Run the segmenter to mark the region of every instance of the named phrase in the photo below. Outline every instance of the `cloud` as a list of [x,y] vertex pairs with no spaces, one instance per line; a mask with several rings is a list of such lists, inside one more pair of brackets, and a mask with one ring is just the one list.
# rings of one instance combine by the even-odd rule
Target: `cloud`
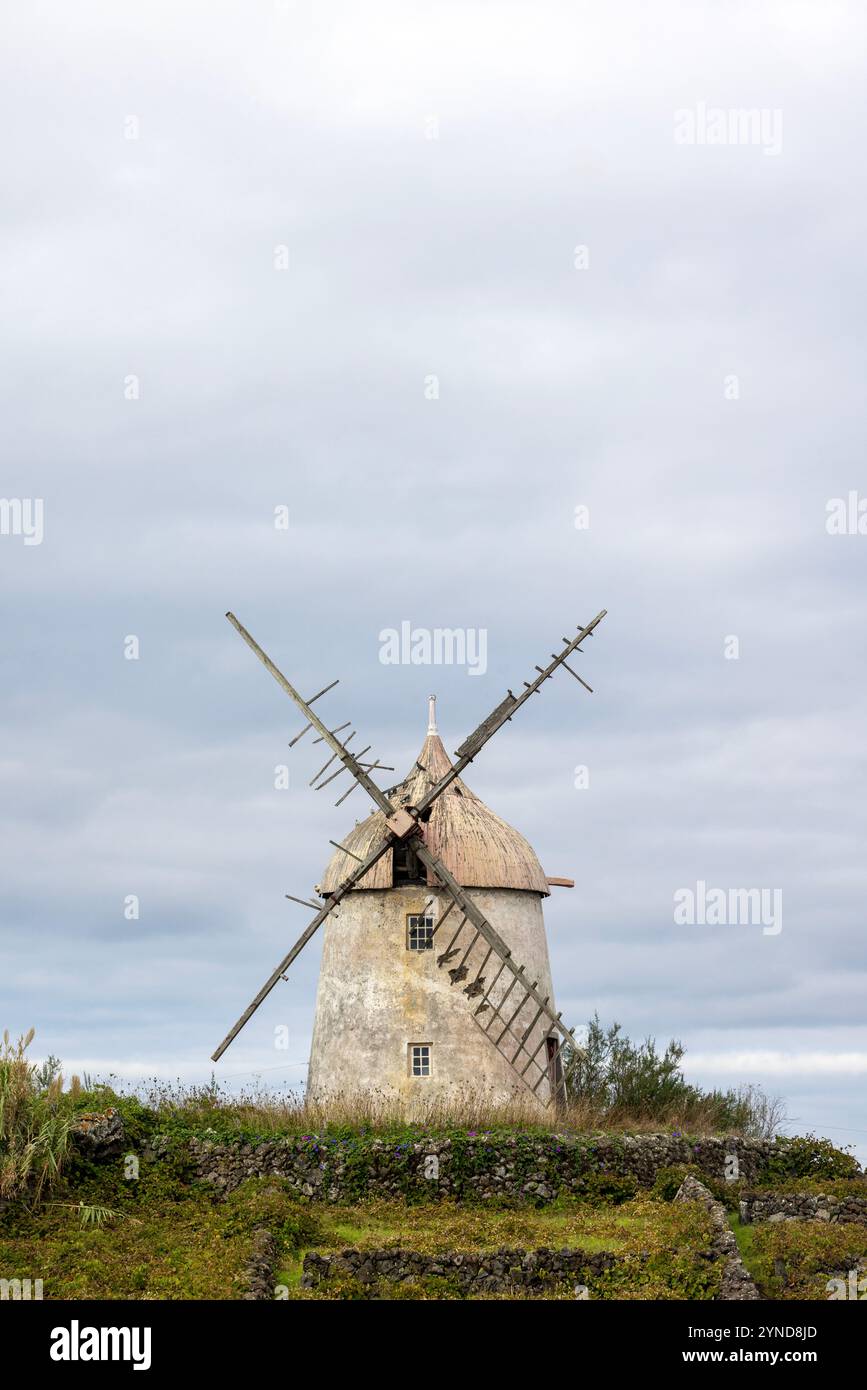
[[[336,839],[367,808],[360,792],[340,810],[306,786],[316,766],[287,702],[223,619],[231,607],[305,692],[341,677],[327,707],[363,731],[384,761],[407,768],[423,739],[426,695],[435,687],[450,749],[581,620],[609,609],[581,664],[594,695],[559,677],[473,764],[470,785],[530,838],[548,870],[578,881],[546,905],[559,1008],[577,1024],[597,1008],[635,1035],[680,1036],[713,1078],[835,1076],[830,1123],[858,1125],[842,1058],[863,1056],[865,766],[863,537],[827,535],[825,502],[863,484],[858,304],[864,290],[860,129],[864,18],[838,5],[622,7],[616,15],[561,4],[488,6],[379,7],[377,21],[353,4],[119,8],[91,0],[74,13],[54,2],[15,15],[0,91],[8,131],[0,277],[14,338],[0,352],[5,495],[45,499],[45,541],[37,548],[0,536],[5,625],[2,651],[4,897],[0,1012],[13,1030],[36,1023],[42,1048],[131,1076],[172,1068],[205,1079],[212,1049],[305,924],[283,893],[308,893]],[[223,1064],[303,1077],[319,958],[314,942]],[[672,894],[697,881],[783,890],[783,933],[675,925]],[[380,664],[378,633],[402,622],[486,628],[488,674]],[[782,151],[676,145],[673,112],[700,103],[783,110]],[[275,1057],[274,1022],[290,1023],[290,1051]],[[126,635],[139,637],[140,660],[123,659]],[[274,529],[275,506],[289,506],[289,531]],[[141,900],[138,922],[122,915],[127,894]],[[291,766],[288,792],[273,785],[280,764]],[[589,507],[590,529],[575,529],[575,506]],[[575,245],[589,247],[589,268],[574,268]],[[127,375],[139,376],[139,400],[124,398]],[[423,395],[429,373],[440,377],[439,400]],[[574,788],[576,765],[589,767],[588,790]]]
[[691,1055],[690,1066],[697,1071],[732,1077],[753,1076],[760,1071],[766,1075],[784,1078],[822,1076],[856,1077],[867,1073],[867,1051],[838,1053],[830,1052],[792,1053],[765,1051],[749,1051],[712,1054],[696,1053]]

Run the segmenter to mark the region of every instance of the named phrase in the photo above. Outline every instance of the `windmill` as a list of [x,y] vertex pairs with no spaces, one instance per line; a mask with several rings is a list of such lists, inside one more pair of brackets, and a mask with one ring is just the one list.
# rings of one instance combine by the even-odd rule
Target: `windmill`
[[[431,698],[427,741],[409,777],[397,787],[383,792],[371,774],[389,768],[371,755],[370,744],[356,752],[348,746],[357,737],[350,720],[329,728],[314,706],[339,683],[335,680],[306,701],[231,612],[226,617],[305,718],[290,747],[310,733],[332,753],[309,783],[320,791],[347,772],[352,780],[335,804],[339,805],[360,785],[377,809],[345,842],[330,841],[336,853],[317,891],[323,904],[286,894],[295,902],[317,909],[313,918],[212,1055],[217,1061],[326,921],[326,948],[333,963],[332,993],[322,986],[327,971],[323,961],[311,1064],[311,1082],[339,1074],[355,1085],[370,1084],[364,1067],[388,1053],[388,1042],[415,1026],[420,1038],[403,1043],[398,1068],[411,1081],[430,1077],[435,1069],[423,1029],[440,1028],[444,1073],[454,1077],[485,1072],[488,1057],[497,1078],[506,1077],[544,1108],[566,1096],[563,1054],[576,1058],[576,1039],[554,1007],[540,903],[550,884],[570,881],[545,878],[530,846],[470,793],[460,776],[495,735],[562,667],[590,692],[591,687],[568,663],[607,613],[604,609],[564,644],[518,694],[508,694],[458,747],[452,763],[439,740]],[[448,831],[446,808],[470,819],[480,841],[495,832],[500,876],[486,892],[461,858]],[[365,1002],[357,993],[349,1003],[354,980],[365,976],[352,952],[363,947],[377,951],[377,975],[365,998],[375,997],[380,1011],[376,1029],[359,1026]],[[406,954],[386,958],[395,901],[399,915],[406,907]],[[489,919],[482,905],[509,915],[508,941]],[[360,917],[354,906],[365,896],[375,905],[376,921]],[[535,901],[535,918],[514,909],[515,899]],[[412,1016],[420,999],[423,1017],[400,1018],[401,1007]],[[519,959],[518,943],[524,941],[528,960]],[[426,901],[416,901],[423,880]]]

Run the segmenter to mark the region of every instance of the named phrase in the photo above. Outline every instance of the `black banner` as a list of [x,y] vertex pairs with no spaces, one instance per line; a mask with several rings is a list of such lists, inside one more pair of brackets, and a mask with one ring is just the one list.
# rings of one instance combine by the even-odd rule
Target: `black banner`
[[[142,1375],[186,1372],[254,1375],[270,1364],[287,1375],[310,1374],[311,1353],[325,1375],[342,1364],[341,1351],[354,1367],[370,1359],[374,1345],[379,1345],[385,1376],[395,1374],[391,1352],[369,1338],[381,1317],[383,1333],[410,1328],[424,1336],[424,1356],[417,1364],[428,1377],[440,1354],[444,1367],[463,1365],[474,1343],[484,1337],[484,1372],[487,1379],[500,1351],[507,1368],[521,1337],[548,1361],[551,1355],[577,1376],[602,1363],[618,1376],[630,1371],[666,1374],[673,1368],[718,1366],[809,1367],[824,1374],[862,1364],[865,1313],[838,1304],[867,1301],[856,1289],[856,1296],[820,1302],[668,1303],[597,1301],[390,1302],[386,1300],[201,1303],[169,1302],[5,1302],[0,1305],[0,1333],[5,1347],[27,1348],[27,1367],[54,1380],[84,1372],[92,1377],[102,1367]],[[402,1377],[412,1374],[413,1357],[406,1361],[404,1350]]]

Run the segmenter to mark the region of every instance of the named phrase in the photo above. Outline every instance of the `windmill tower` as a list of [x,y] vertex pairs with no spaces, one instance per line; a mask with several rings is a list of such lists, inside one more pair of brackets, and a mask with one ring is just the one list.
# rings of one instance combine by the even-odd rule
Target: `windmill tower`
[[310,1093],[322,1097],[382,1091],[401,1097],[409,1110],[416,1100],[452,1090],[483,1092],[494,1103],[524,1095],[543,1108],[562,1100],[565,1090],[563,1052],[575,1053],[574,1035],[555,1011],[541,903],[554,880],[547,879],[529,843],[474,795],[460,776],[487,743],[562,665],[585,689],[591,689],[567,662],[605,616],[605,609],[569,639],[519,695],[509,693],[449,758],[440,739],[431,698],[427,739],[410,773],[399,785],[384,792],[369,775],[385,765],[348,749],[356,731],[337,737],[352,721],[328,729],[312,706],[339,682],[335,681],[305,701],[232,613],[226,616],[308,721],[289,746],[313,729],[333,754],[310,782],[319,791],[347,770],[353,780],[337,806],[360,785],[379,808],[339,843],[315,892],[322,902],[293,898],[317,913],[212,1056],[216,1062],[321,925],[327,922],[319,984],[309,1078]]
[[[526,1097],[527,1088],[509,1061],[516,1049],[533,1054],[550,1032],[544,1016],[533,1022],[534,1005],[518,1014],[506,1029],[499,1046],[491,1046],[504,1024],[496,1025],[493,1005],[477,1016],[462,996],[461,983],[478,977],[488,947],[481,936],[470,945],[471,933],[453,941],[454,927],[446,918],[452,898],[438,890],[434,878],[407,841],[390,849],[360,881],[325,925],[307,1093],[317,1099],[377,1091],[401,1098],[407,1110],[433,1096],[481,1096],[495,1104]],[[424,842],[496,924],[505,942],[550,1003],[554,998],[541,903],[551,886],[527,840],[486,806],[458,776],[434,802],[424,833]],[[453,767],[437,730],[434,696],[430,699],[427,737],[405,781],[385,793],[398,807],[418,805]],[[316,890],[327,896],[386,833],[386,814],[377,810],[347,835],[332,857]],[[557,1072],[553,1068],[537,1099],[545,1102],[557,1091]],[[556,1052],[556,1033],[548,1046]]]

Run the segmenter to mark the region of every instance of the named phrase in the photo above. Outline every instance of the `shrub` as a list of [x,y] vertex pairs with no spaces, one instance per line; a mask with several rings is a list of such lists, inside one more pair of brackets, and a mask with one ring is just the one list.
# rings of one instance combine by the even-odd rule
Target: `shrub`
[[830,1280],[841,1275],[847,1280],[848,1271],[867,1266],[867,1229],[856,1224],[801,1221],[792,1221],[776,1224],[762,1223],[752,1228],[751,1270],[764,1297],[803,1300],[816,1299],[827,1300],[834,1290]]
[[588,1176],[583,1191],[584,1198],[598,1206],[620,1205],[634,1198],[638,1189],[637,1181],[632,1176],[619,1176],[603,1173],[593,1173]]
[[694,1165],[671,1165],[659,1169],[651,1190],[651,1196],[659,1201],[669,1202],[673,1201],[685,1177],[690,1173],[704,1182],[704,1177]]
[[651,1036],[637,1045],[622,1034],[619,1022],[604,1028],[596,1014],[589,1023],[583,1045],[564,1051],[568,1105],[603,1124],[617,1124],[627,1119],[659,1122],[698,1132],[738,1132],[764,1138],[771,1138],[784,1118],[782,1103],[751,1086],[737,1090],[705,1092],[687,1082],[680,1069],[685,1050],[678,1040],[671,1040],[660,1055]]
[[297,1202],[284,1180],[272,1177],[249,1179],[225,1199],[225,1213],[222,1224],[223,1233],[226,1237],[250,1232],[262,1226],[289,1249],[297,1250],[322,1240],[323,1234],[320,1221],[308,1205]]
[[649,1194],[656,1200],[672,1203],[684,1179],[689,1175],[698,1179],[716,1200],[732,1211],[737,1212],[739,1200],[743,1187],[742,1181],[731,1182],[710,1175],[694,1164],[676,1164],[659,1169]]
[[784,1182],[798,1178],[830,1179],[859,1177],[861,1173],[860,1167],[853,1155],[834,1146],[830,1140],[824,1138],[820,1139],[811,1134],[778,1140],[769,1157],[767,1175],[771,1180]]
[[8,1031],[4,1031],[0,1053],[0,1197],[8,1199],[29,1195],[37,1201],[45,1188],[58,1182],[69,1148],[72,1096],[63,1094],[63,1079],[52,1059],[41,1068],[28,1061],[26,1051],[35,1034],[33,1029],[12,1044]]

